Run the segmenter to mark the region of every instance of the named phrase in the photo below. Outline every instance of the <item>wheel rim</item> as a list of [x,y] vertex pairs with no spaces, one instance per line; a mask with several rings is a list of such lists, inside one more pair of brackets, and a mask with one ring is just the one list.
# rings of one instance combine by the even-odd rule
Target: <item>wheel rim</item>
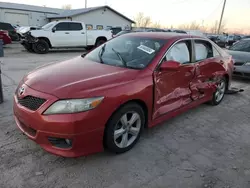
[[42,52],[46,50],[45,46],[41,44],[38,44],[37,47],[38,50]]
[[220,102],[222,99],[224,95],[226,87],[226,84],[224,80],[223,80],[217,85],[217,89],[215,94],[215,98],[216,102]]
[[136,112],[132,111],[133,112],[128,112],[123,115],[117,123],[114,130],[114,141],[117,147],[121,148],[125,148],[131,145],[137,138],[141,129],[141,119],[140,115]]

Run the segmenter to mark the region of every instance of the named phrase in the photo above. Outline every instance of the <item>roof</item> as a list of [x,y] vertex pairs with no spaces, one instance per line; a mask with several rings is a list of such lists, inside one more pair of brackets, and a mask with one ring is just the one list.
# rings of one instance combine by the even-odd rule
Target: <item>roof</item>
[[134,33],[129,33],[125,35],[128,36],[128,35],[133,36],[146,37],[150,38],[167,39],[174,39],[191,38],[201,38],[201,39],[205,37],[203,37],[197,36],[184,34],[180,33],[168,32],[132,32]]
[[45,13],[58,14],[62,12],[63,11],[64,11],[63,9],[51,8],[39,6],[28,5],[24,4],[10,3],[4,2],[0,2],[0,9],[2,8],[6,9],[10,9],[21,10],[28,11],[41,12]]
[[97,6],[99,7],[94,7],[78,9],[66,10],[65,10],[58,15],[53,16],[49,16],[46,18],[63,18],[75,16],[77,15],[89,13],[89,12],[102,9],[106,8],[114,12],[125,19],[131,22],[131,23],[135,23],[135,22],[127,17],[120,13],[108,6]]

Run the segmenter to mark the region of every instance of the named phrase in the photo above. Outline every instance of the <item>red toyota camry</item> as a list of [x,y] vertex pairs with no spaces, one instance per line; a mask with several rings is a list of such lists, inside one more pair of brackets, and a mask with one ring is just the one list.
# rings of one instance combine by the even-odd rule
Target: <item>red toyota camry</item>
[[116,153],[121,153],[129,150],[137,143],[144,128],[154,126],[189,109],[209,101],[213,105],[218,105],[223,99],[225,92],[229,87],[233,68],[233,62],[231,56],[229,55],[208,39],[183,34],[165,33],[131,33],[113,39],[98,47],[87,54],[62,62],[40,67],[26,75],[19,84],[14,97],[14,113],[16,123],[20,130],[46,150],[54,154],[69,157],[77,157],[101,151],[105,148]]

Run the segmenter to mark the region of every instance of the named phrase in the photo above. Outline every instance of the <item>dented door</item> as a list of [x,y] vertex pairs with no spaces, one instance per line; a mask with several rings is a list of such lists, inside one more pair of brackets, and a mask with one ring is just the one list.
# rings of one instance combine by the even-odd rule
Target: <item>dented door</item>
[[216,87],[217,82],[221,77],[224,74],[225,70],[223,66],[224,63],[223,60],[215,50],[210,42],[202,40],[195,40],[194,43],[195,61],[196,71],[195,76],[190,85],[191,90],[192,94],[192,100],[196,100],[203,97],[210,96],[215,92],[217,85]]
[[165,61],[165,63],[170,60],[176,61],[180,63],[180,67],[176,70],[171,70],[169,71],[160,69],[154,72],[153,77],[155,85],[154,96],[155,96],[154,101],[154,112],[153,119],[186,105],[192,101],[191,96],[190,83],[194,77],[196,66],[191,62],[192,56],[192,49],[191,40],[185,40],[187,41],[182,41],[172,46],[167,53],[163,59],[161,63]]
[[155,92],[154,90],[155,96],[154,115],[153,117],[154,119],[158,117],[181,107],[191,102],[191,96],[190,83],[192,80],[194,76],[195,70],[195,66],[192,64],[188,65],[182,65],[178,71],[174,72],[154,72]]

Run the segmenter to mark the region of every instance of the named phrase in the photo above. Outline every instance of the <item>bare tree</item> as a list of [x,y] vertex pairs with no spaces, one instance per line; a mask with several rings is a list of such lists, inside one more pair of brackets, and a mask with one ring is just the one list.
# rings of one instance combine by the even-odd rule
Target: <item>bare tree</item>
[[[210,28],[210,32],[213,33],[217,33],[218,27],[218,20],[216,20],[212,26]],[[226,31],[226,24],[224,20],[221,24],[221,28],[220,29],[221,33],[222,33]]]
[[62,9],[68,10],[72,9],[72,5],[70,4],[66,4],[62,6]]
[[136,23],[135,26],[138,27],[148,27],[150,26],[152,22],[150,17],[149,16],[145,16],[144,13],[140,12],[141,13],[138,13],[134,19]]
[[161,26],[160,22],[153,22],[150,26],[154,28],[162,28],[162,24]]
[[179,29],[190,30],[201,30],[202,28],[203,27],[199,24],[195,22],[197,21],[194,21],[189,24],[183,24],[179,25],[178,29],[179,27]]

